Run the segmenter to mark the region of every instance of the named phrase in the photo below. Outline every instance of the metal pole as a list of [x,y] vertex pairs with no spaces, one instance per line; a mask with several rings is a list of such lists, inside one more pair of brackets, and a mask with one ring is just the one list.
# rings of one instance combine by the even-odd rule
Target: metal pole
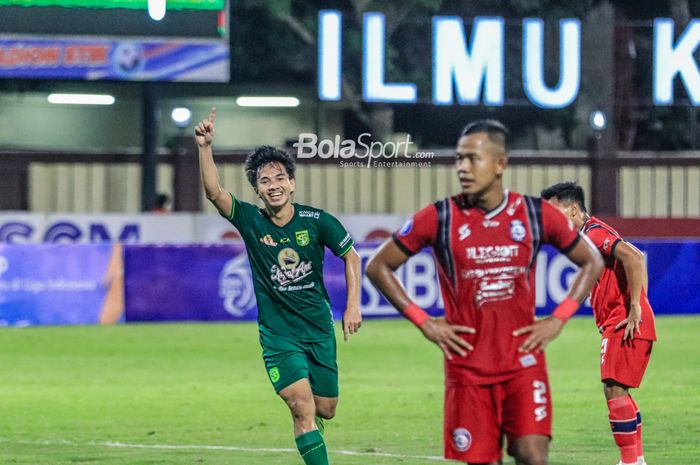
[[156,99],[153,94],[153,90],[150,84],[146,83],[141,87],[142,91],[142,129],[143,133],[142,142],[142,153],[141,164],[142,172],[141,207],[142,211],[150,211],[155,207],[156,193],[157,144],[158,133],[157,128],[157,118]]

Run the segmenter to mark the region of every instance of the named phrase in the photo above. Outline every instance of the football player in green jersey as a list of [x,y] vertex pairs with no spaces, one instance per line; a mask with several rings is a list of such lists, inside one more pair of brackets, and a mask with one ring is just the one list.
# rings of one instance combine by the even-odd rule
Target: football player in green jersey
[[277,393],[287,404],[292,414],[297,447],[307,465],[325,465],[329,463],[326,446],[322,436],[323,420],[333,418],[338,400],[338,376],[334,330],[328,295],[323,282],[323,259],[325,247],[344,260],[347,291],[347,303],[343,318],[344,340],[361,326],[359,303],[360,275],[360,259],[353,247],[354,243],[349,234],[337,219],[323,210],[292,202],[292,195],[295,189],[295,162],[287,152],[267,146],[258,147],[247,158],[245,167],[247,177],[265,207],[261,209],[252,204],[241,201],[221,187],[211,148],[214,132],[215,108],[208,118],[198,123],[195,129],[195,138],[199,148],[200,173],[207,197],[222,215],[238,229],[244,240],[252,272],[258,309],[258,321],[263,357],[269,378]]

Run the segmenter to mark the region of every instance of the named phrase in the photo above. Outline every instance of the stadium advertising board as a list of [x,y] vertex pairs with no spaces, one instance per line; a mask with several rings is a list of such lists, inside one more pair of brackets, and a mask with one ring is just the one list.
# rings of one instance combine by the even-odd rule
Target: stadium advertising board
[[[369,12],[363,15],[362,38],[362,99],[368,102],[414,103],[428,100],[435,105],[474,105],[503,106],[511,96],[505,94],[506,75],[515,71],[505,66],[513,61],[505,56],[507,18],[502,17],[477,17],[467,20],[453,16],[436,16],[432,18],[432,93],[429,97],[419,95],[416,84],[411,82],[386,82],[386,22],[392,20],[381,13]],[[522,85],[525,96],[530,103],[541,108],[563,108],[569,106],[578,96],[584,64],[582,60],[582,24],[578,18],[563,18],[558,23],[558,44],[545,44],[545,21],[540,18],[525,18],[521,20],[522,32]],[[653,41],[652,74],[652,100],[655,105],[670,105],[674,103],[674,83],[677,76],[693,105],[700,105],[700,71],[694,55],[700,43],[700,20],[692,19],[683,31],[675,31],[673,19],[668,18],[655,18],[648,40]],[[318,95],[321,100],[338,101],[342,99],[343,37],[343,16],[339,10],[322,10],[319,14],[319,42]],[[545,47],[559,47],[558,81],[553,85],[545,80]],[[467,34],[465,25],[470,25],[471,35]]]
[[[252,277],[244,245],[240,242],[220,245],[125,245],[122,251],[119,245],[99,244],[0,244],[0,325],[35,325],[84,324],[147,321],[255,321],[257,314]],[[691,314],[700,312],[700,296],[695,292],[700,282],[695,272],[700,266],[700,242],[639,241],[634,243],[647,254],[651,302],[657,314]],[[538,315],[546,315],[563,299],[577,269],[567,258],[548,246],[539,251],[536,274],[536,305]],[[442,315],[444,308],[438,283],[434,258],[427,249],[417,254],[396,272],[411,297],[432,315]],[[331,299],[334,318],[340,319],[346,302],[344,262],[328,252],[325,258],[325,283]],[[364,275],[361,282],[361,308],[364,317],[390,317],[398,315]],[[355,245],[364,266],[379,244],[372,242]],[[590,315],[591,310],[587,302],[578,313]]]
[[228,6],[225,0],[168,0],[164,19],[153,21],[147,12],[149,6],[147,0],[0,0],[0,78],[159,81],[227,82],[229,78],[230,48],[228,38]]
[[[244,246],[239,244],[212,246],[125,246],[126,321],[224,321],[228,320],[251,321],[257,318],[252,278]],[[693,272],[700,264],[700,242],[661,242],[645,241],[636,244],[648,254],[649,279],[651,290],[650,298],[657,314],[697,313],[700,306],[700,296],[691,293],[698,287],[698,278]],[[568,259],[551,248],[545,247],[538,254],[536,301],[538,315],[549,314],[563,298],[576,273],[576,268]],[[441,315],[444,310],[438,283],[435,263],[431,253],[425,250],[412,257],[397,273],[405,288],[415,301],[433,315]],[[326,286],[331,299],[334,316],[337,320],[342,316],[345,300],[344,263],[327,252],[324,267]],[[365,317],[385,317],[398,315],[364,276],[362,280],[361,308]],[[362,260],[363,267],[378,245],[374,243],[360,243],[355,245]],[[592,314],[587,302],[578,314]],[[687,291],[679,290],[679,283]]]
[[107,300],[111,285],[108,271],[114,249],[111,245],[0,245],[0,326],[58,325],[75,324],[95,324],[107,321],[110,304]]
[[[219,243],[240,240],[240,236],[233,226],[222,219],[219,215],[182,213],[152,214],[49,214],[18,212],[0,212],[0,243],[22,244],[31,243],[90,243],[119,242],[132,244],[141,243]],[[399,229],[406,219],[403,215],[346,214],[337,216],[357,241],[379,241],[389,236],[391,232]]]
[[18,212],[0,214],[0,243],[18,244],[37,243],[111,243],[115,242],[130,243],[156,243],[167,242],[172,243],[195,242],[193,216],[188,214],[146,215],[101,214],[97,215],[85,214],[30,214]]

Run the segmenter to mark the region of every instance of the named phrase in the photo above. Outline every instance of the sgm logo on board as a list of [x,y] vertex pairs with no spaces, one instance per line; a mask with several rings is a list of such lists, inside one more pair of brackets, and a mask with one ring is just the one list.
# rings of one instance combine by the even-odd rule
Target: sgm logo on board
[[140,229],[138,224],[125,224],[120,228],[111,228],[102,223],[90,223],[84,226],[69,222],[57,222],[49,225],[43,232],[31,224],[23,222],[0,223],[0,243],[26,243],[33,242],[56,243],[76,243],[80,242],[99,243],[121,242],[126,243],[135,243],[140,241]]

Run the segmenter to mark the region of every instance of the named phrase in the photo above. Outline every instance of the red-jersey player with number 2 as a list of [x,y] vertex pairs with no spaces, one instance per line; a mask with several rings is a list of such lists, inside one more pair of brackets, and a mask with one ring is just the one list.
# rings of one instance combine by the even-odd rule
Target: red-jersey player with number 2
[[[405,226],[383,245],[367,265],[366,273],[388,300],[422,331],[423,335],[443,349],[445,360],[444,457],[474,464],[497,464],[501,462],[504,436],[508,442],[507,450],[519,465],[547,465],[551,434],[552,406],[543,347],[558,335],[567,319],[577,310],[597,278],[603,266],[601,256],[556,207],[540,199],[505,190],[501,179],[507,164],[508,131],[499,121],[485,120],[466,125],[457,143],[455,165],[462,189],[460,194],[436,202],[415,213]],[[539,247],[546,243],[554,245],[582,268],[567,297],[549,318],[535,320],[535,266]],[[428,246],[432,247],[438,264],[440,285],[445,305],[445,318],[433,318],[411,301],[393,272],[414,254]]]

